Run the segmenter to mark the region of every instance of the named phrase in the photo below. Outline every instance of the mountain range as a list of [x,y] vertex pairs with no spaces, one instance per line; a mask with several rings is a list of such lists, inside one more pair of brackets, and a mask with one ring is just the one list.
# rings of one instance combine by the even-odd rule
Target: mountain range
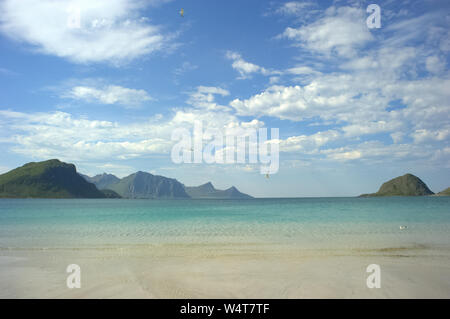
[[[186,186],[175,179],[139,171],[121,179],[111,174],[105,173],[91,177],[77,172],[75,165],[62,162],[56,159],[39,162],[32,162],[0,175],[0,198],[117,198],[140,199],[251,199],[251,196],[240,192],[237,188],[233,186],[225,190],[215,189],[211,182],[198,186]],[[435,195],[420,178],[411,174],[406,174],[383,183],[376,193],[359,195],[362,197],[403,196],[450,196],[450,187]]]
[[0,198],[119,198],[142,199],[248,199],[252,197],[237,190],[234,186],[226,190],[217,190],[209,183],[196,187],[188,187],[174,179],[139,171],[121,179],[111,174],[104,173],[93,177],[77,173],[75,165],[62,162],[56,159],[40,162],[32,162],[4,174],[0,176]]
[[175,179],[164,177],[140,171],[120,179],[113,175],[106,173],[92,177],[82,175],[86,180],[95,184],[99,190],[110,190],[115,192],[122,197],[127,198],[146,199],[163,198],[167,199],[176,198],[209,199],[248,199],[253,197],[246,194],[242,193],[233,186],[225,190],[218,190],[209,182],[199,186],[186,186]]

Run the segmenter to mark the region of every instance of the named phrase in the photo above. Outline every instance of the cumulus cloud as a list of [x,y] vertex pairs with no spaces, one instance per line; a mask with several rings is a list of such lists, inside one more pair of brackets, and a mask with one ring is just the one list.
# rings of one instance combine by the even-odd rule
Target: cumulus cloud
[[84,86],[74,86],[70,91],[63,94],[62,97],[91,102],[95,102],[103,104],[119,104],[126,107],[139,107],[143,102],[153,100],[153,98],[144,90],[137,90],[115,85],[109,85],[99,88]]
[[[169,154],[171,145],[170,136],[173,129],[181,127],[192,128],[193,123],[199,120],[211,127],[227,130],[235,135],[244,134],[246,129],[265,126],[260,117],[267,117],[295,122],[296,127],[307,127],[313,131],[309,134],[291,133],[279,140],[280,152],[307,155],[315,159],[340,162],[349,161],[377,163],[388,160],[450,162],[450,124],[448,115],[450,96],[450,81],[441,36],[435,39],[435,47],[413,46],[408,44],[411,39],[404,30],[412,25],[410,20],[390,28],[370,51],[364,48],[374,39],[365,25],[365,12],[357,8],[331,7],[317,21],[286,29],[283,35],[309,54],[297,56],[295,64],[281,72],[271,70],[247,61],[238,53],[230,51],[225,54],[242,79],[258,74],[272,77],[270,86],[242,98],[236,98],[225,88],[210,86],[197,86],[189,95],[187,100],[188,108],[178,108],[167,118],[124,124],[114,122],[90,120],[61,112],[28,114],[6,110],[0,111],[1,137],[15,143],[14,151],[26,155],[33,155],[43,158],[66,156],[75,159],[124,159],[155,154]],[[130,101],[145,101],[151,99],[147,92],[123,87],[82,83],[84,85],[71,85],[66,94],[70,98],[110,104],[131,105]],[[293,4],[283,8],[285,14],[301,14],[302,9]],[[302,79],[301,86],[295,79],[291,83],[284,79],[288,74]],[[400,101],[402,108],[390,108],[391,101]],[[180,74],[193,65],[185,64],[179,70]],[[415,21],[431,23],[429,17]],[[240,121],[240,116],[250,117],[247,122]],[[104,28],[100,20],[95,27]],[[412,36],[423,36],[419,31]],[[431,29],[428,23],[423,29]],[[311,128],[311,122],[318,124]]]
[[[423,30],[434,30],[433,25],[438,16],[434,14],[426,14],[413,18],[400,18],[388,28],[384,38],[379,38],[376,47],[366,51],[366,45],[374,39],[365,23],[365,12],[360,8],[332,6],[328,9],[315,21],[297,28],[287,27],[282,36],[291,40],[303,49],[301,57],[307,56],[304,52],[320,53],[307,61],[308,65],[301,65],[287,69],[284,73],[301,76],[302,85],[273,85],[250,97],[231,100],[230,104],[239,115],[260,117],[265,116],[300,122],[309,120],[334,125],[340,133],[342,138],[350,139],[382,133],[388,133],[394,142],[399,143],[409,136],[416,141],[435,140],[445,141],[444,137],[449,125],[448,114],[450,95],[448,74],[445,61],[442,57],[441,43],[446,34],[440,29],[433,31],[433,43],[427,42],[427,46],[411,47],[407,44],[419,41],[431,41],[425,37]],[[434,77],[419,77],[416,71],[425,67]],[[400,100],[404,107],[392,110],[388,105],[395,100]],[[336,65],[338,69],[327,73],[323,66]],[[412,27],[418,22],[423,26],[421,32]],[[309,65],[321,65],[321,72]]]
[[447,140],[450,136],[450,124],[448,127],[440,129],[441,130],[433,130],[421,129],[414,131],[411,135],[413,138],[415,143],[420,143],[434,141],[442,141]]
[[[160,154],[169,156],[174,142],[171,139],[171,134],[175,129],[184,128],[191,131],[196,122],[203,123],[205,130],[208,128],[222,130],[224,134],[237,136],[245,133],[247,129],[262,127],[264,123],[257,120],[246,122],[229,113],[216,110],[214,112],[202,109],[175,110],[172,115],[166,118],[158,117],[145,119],[125,124],[117,122],[97,120],[74,116],[65,112],[29,113],[16,112],[8,110],[0,110],[0,130],[1,142],[12,143],[12,152],[38,159],[57,158],[80,162],[104,160],[110,161],[117,160],[124,160]],[[204,87],[200,90],[219,92],[226,95],[225,90]]]
[[325,11],[325,16],[307,25],[297,28],[287,27],[280,37],[294,40],[300,46],[308,50],[327,55],[331,55],[335,54],[339,56],[350,57],[355,55],[357,49],[363,46],[373,39],[373,38],[365,23],[365,15],[364,11],[358,8],[348,7],[331,7]]
[[322,146],[330,142],[338,139],[341,135],[338,131],[334,130],[319,132],[309,135],[292,136],[280,141],[280,150],[286,152],[300,152],[304,154],[309,153],[317,153],[318,149]]
[[[265,116],[302,123],[314,122],[319,126],[332,126],[328,131],[321,131],[308,135],[291,136],[279,142],[281,151],[312,155],[319,159],[321,155],[331,161],[360,161],[381,162],[390,155],[393,160],[430,161],[438,160],[441,166],[450,156],[442,150],[449,147],[450,122],[448,116],[450,96],[450,84],[442,47],[446,32],[433,32],[433,41],[425,37],[423,29],[432,32],[435,15],[426,14],[416,18],[401,18],[387,30],[383,37],[377,39],[377,45],[368,50],[366,45],[375,40],[365,25],[365,16],[360,8],[330,7],[317,21],[298,27],[287,27],[282,36],[291,40],[303,50],[297,60],[305,59],[305,63],[287,69],[282,73],[297,76],[301,79],[301,85],[289,84],[270,86],[246,98],[233,99],[230,104],[238,115],[260,118]],[[424,23],[420,31],[409,33],[415,22]],[[393,109],[390,105],[394,101],[400,101],[402,107]],[[419,75],[417,71],[426,68],[428,75]],[[336,66],[333,70],[327,72],[327,65]],[[418,41],[428,45],[411,46]],[[320,66],[319,71],[311,66]]]
[[0,32],[14,40],[26,43],[32,47],[35,51],[64,58],[77,63],[103,62],[122,63],[169,47],[171,35],[164,34],[160,27],[150,23],[148,19],[140,15],[140,11],[149,4],[154,4],[159,1],[103,0],[94,1],[86,0],[62,0],[58,1],[48,0],[5,0],[0,3]]

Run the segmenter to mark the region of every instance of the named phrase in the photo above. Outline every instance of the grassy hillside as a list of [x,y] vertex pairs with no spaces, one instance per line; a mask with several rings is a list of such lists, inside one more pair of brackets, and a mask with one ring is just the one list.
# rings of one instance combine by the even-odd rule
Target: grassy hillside
[[30,197],[35,198],[103,198],[106,196],[98,190],[95,185],[86,181],[77,174],[75,166],[72,164],[64,163],[56,159],[40,162],[31,162],[4,174],[0,176],[0,197],[7,198],[26,198]]

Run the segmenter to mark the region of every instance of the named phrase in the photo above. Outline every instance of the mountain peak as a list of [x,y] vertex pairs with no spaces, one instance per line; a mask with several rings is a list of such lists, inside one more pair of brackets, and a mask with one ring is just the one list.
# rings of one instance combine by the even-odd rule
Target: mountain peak
[[133,175],[137,177],[140,176],[154,176],[153,174],[146,172],[142,171],[138,171],[135,173],[131,175]]
[[103,173],[104,174],[100,174],[93,176],[95,177],[91,177],[81,174],[80,175],[87,181],[94,184],[99,190],[103,190],[109,188],[109,186],[114,184],[120,181],[120,179],[114,175],[113,174]]
[[208,182],[199,186],[198,187],[198,188],[203,190],[204,191],[208,192],[212,192],[216,190],[211,182]]

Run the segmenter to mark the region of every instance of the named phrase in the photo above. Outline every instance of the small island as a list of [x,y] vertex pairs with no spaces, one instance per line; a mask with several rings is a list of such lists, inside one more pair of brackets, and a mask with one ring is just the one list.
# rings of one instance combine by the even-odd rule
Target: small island
[[[358,197],[375,197],[398,196],[424,196],[435,195],[422,180],[416,176],[408,173],[402,176],[400,176],[383,183],[379,190],[375,193],[369,194],[363,194]],[[436,194],[442,196],[450,196],[450,188],[448,188],[443,192]]]

